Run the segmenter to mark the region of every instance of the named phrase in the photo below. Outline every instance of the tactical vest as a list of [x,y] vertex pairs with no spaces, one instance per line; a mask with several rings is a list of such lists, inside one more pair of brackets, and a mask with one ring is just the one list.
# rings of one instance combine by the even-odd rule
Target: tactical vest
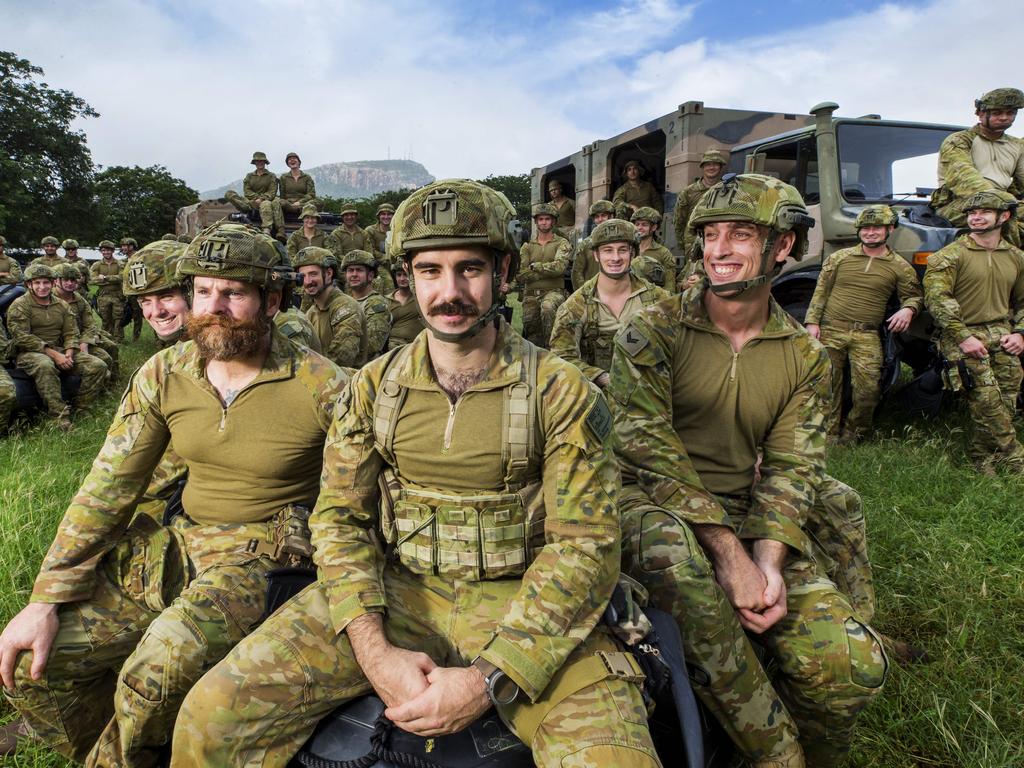
[[601,334],[599,327],[599,312],[596,306],[596,296],[594,301],[586,301],[580,341],[580,349],[581,359],[588,364],[595,366],[605,371],[610,371],[614,346],[614,334]]
[[381,528],[391,557],[395,557],[413,573],[438,575],[451,580],[478,581],[520,577],[545,543],[544,534],[545,513],[541,473],[543,462],[537,391],[538,348],[526,342],[522,380],[503,389],[502,460],[506,469],[503,491],[459,494],[414,485],[401,479],[394,469],[395,459],[393,450],[395,431],[408,390],[398,382],[398,374],[410,354],[408,345],[392,353],[372,409],[376,448],[390,466],[381,473]]

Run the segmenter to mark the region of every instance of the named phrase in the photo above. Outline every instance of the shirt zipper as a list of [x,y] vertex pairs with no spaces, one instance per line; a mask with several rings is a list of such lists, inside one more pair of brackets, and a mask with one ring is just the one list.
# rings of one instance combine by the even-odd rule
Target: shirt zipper
[[443,445],[443,453],[447,453],[450,447],[454,425],[454,421],[458,405],[462,399],[462,395],[453,403],[449,402],[449,415],[444,436]]
[[738,359],[739,351],[732,351],[732,359],[731,363],[729,380],[731,382],[735,381],[736,375],[736,371]]

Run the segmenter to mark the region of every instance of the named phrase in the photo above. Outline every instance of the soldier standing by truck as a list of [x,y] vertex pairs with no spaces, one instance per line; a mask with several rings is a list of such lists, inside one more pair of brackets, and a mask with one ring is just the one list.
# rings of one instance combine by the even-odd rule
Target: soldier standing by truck
[[968,453],[979,471],[990,475],[1000,468],[1024,474],[1024,449],[1018,440],[1013,422],[1022,376],[1020,355],[1024,350],[1024,253],[1002,238],[1001,229],[1015,216],[1019,202],[1007,191],[983,191],[964,199],[962,206],[970,231],[929,257],[924,279],[925,303],[941,330],[940,349],[948,362],[947,383],[952,391],[966,393],[972,424]]
[[243,191],[241,196],[233,190],[228,190],[225,194],[225,199],[241,212],[250,215],[257,210],[263,233],[272,234],[275,223],[275,208],[273,204],[278,194],[278,177],[267,170],[268,160],[265,153],[257,151],[252,154],[251,164],[255,166],[255,170],[247,174],[243,181]]
[[684,188],[678,197],[674,211],[674,227],[677,245],[685,261],[699,259],[699,255],[693,255],[694,236],[687,226],[690,214],[700,198],[705,192],[719,182],[728,161],[726,154],[717,148],[703,152],[699,165],[702,175],[692,183]]
[[[862,210],[854,221],[860,245],[834,252],[825,260],[805,318],[806,329],[811,336],[820,340],[828,352],[832,365],[832,407],[828,430],[829,438],[845,444],[856,443],[870,430],[873,414],[880,397],[880,379],[883,360],[879,333],[890,296],[896,291],[901,308],[884,321],[890,333],[904,332],[923,307],[923,294],[914,269],[886,244],[898,222],[898,215],[888,205],[872,205]],[[840,435],[844,371],[848,359],[850,364],[853,404]]]
[[556,311],[565,299],[564,276],[571,250],[570,242],[553,231],[558,211],[549,203],[541,203],[533,206],[534,237],[528,242],[523,244],[520,250],[520,267],[515,279],[520,289],[522,300],[523,334],[530,341],[540,347],[548,346]]

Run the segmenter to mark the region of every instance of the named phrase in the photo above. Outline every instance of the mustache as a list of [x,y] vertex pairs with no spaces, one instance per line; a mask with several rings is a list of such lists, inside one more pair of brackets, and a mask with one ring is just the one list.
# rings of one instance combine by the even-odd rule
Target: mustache
[[479,314],[477,308],[471,305],[456,301],[451,302],[442,302],[431,307],[428,313],[429,316],[442,315],[475,316]]

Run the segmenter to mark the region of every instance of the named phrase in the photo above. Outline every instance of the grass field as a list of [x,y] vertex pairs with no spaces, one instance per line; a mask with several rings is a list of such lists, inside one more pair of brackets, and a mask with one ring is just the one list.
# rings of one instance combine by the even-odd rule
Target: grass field
[[[859,489],[865,500],[879,604],[876,626],[884,632],[924,647],[931,663],[893,669],[884,694],[863,715],[850,765],[884,768],[1010,768],[1024,764],[1024,478],[985,478],[973,473],[963,451],[966,414],[955,406],[934,421],[907,423],[901,414],[883,412],[877,437],[862,446],[835,449],[829,461],[830,473]],[[36,570],[66,506],[100,445],[117,396],[111,394],[97,413],[79,422],[68,436],[40,423],[18,430],[0,443],[0,622],[5,622],[26,602]],[[66,763],[40,748],[0,761],[0,766],[61,766]],[[143,343],[127,349],[125,368],[152,349]],[[0,705],[0,720],[13,716],[6,703]]]

